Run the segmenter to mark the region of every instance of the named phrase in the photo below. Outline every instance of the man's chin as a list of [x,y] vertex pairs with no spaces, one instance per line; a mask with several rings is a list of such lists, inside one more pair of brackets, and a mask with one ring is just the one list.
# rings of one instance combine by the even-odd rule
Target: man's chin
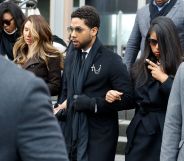
[[164,6],[164,4],[157,4],[158,7],[160,7]]
[[78,43],[72,43],[75,49],[76,47],[76,49],[80,48],[80,45]]

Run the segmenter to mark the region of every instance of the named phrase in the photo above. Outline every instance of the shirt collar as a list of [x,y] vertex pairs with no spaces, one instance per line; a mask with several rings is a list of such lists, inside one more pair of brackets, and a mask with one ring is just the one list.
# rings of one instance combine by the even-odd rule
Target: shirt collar
[[82,48],[82,52],[86,52],[88,55],[91,49],[91,47],[86,50],[83,50]]

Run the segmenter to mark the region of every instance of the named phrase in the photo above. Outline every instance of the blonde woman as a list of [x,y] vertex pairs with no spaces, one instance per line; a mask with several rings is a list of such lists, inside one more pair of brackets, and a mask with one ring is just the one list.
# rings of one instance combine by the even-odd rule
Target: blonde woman
[[13,50],[14,58],[14,62],[22,66],[22,68],[23,68],[32,72],[37,76],[42,78],[47,84],[50,90],[50,92],[52,96],[57,95],[59,94],[61,81],[61,68],[60,64],[64,62],[60,62],[62,55],[57,49],[53,47],[52,40],[52,34],[49,26],[45,19],[42,16],[38,15],[32,15],[28,17],[27,17],[25,21],[22,26],[21,35],[17,42],[15,44]]

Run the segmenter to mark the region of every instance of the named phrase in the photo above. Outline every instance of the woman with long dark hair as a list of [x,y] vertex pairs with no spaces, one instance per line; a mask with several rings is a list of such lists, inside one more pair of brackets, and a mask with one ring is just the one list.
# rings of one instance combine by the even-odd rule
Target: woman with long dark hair
[[[134,86],[135,102],[134,108],[136,109],[135,114],[127,130],[127,134],[128,142],[126,148],[125,161],[159,161],[163,129],[168,99],[170,92],[174,76],[175,76],[178,67],[181,62],[182,55],[182,51],[177,31],[175,26],[173,22],[168,18],[160,16],[162,17],[155,18],[152,22],[146,37],[145,44],[145,48],[141,58],[136,62],[131,70],[131,75],[133,82]],[[107,92],[106,97],[107,102],[120,101],[123,97],[120,99],[122,93],[112,90]]]
[[20,32],[21,26],[25,19],[25,17],[22,11],[21,12],[21,8],[14,3],[10,1],[11,2],[2,2],[0,5],[0,54],[7,57],[9,60],[13,60],[13,53],[12,51],[14,44],[19,36],[20,36]]

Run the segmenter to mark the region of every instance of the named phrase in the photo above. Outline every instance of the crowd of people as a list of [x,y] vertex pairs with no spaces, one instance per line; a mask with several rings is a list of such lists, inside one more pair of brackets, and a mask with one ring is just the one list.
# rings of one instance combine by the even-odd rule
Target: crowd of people
[[[98,36],[100,29],[100,16],[97,10],[91,6],[82,6],[71,13],[71,25],[67,28],[70,42],[67,46],[63,40],[52,34],[49,24],[42,15],[31,15],[26,17],[14,2],[1,2],[0,7],[0,97],[0,126],[3,130],[0,134],[0,160],[13,161],[19,160],[26,161],[114,161],[119,134],[118,111],[135,109],[135,114],[126,132],[128,140],[125,151],[125,161],[182,161],[184,155],[183,150],[184,146],[183,133],[183,77],[182,73],[184,69],[183,60],[184,38],[184,0],[151,0],[149,4],[137,11],[135,23],[127,45],[124,59],[103,45]],[[58,96],[58,102],[52,108],[51,96]],[[62,49],[54,45],[54,41],[59,39]],[[66,57],[62,54],[66,48]],[[140,49],[140,57],[137,57]]]

